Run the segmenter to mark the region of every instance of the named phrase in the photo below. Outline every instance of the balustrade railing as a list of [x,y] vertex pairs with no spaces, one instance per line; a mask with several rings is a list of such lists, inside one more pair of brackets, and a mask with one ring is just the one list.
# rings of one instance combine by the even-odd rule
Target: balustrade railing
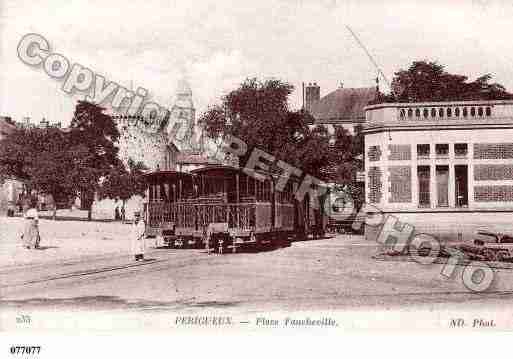
[[430,119],[437,119],[442,120],[474,118],[485,118],[492,117],[492,106],[480,105],[458,105],[429,106],[411,106],[399,107],[397,108],[398,114],[398,119],[403,120]]

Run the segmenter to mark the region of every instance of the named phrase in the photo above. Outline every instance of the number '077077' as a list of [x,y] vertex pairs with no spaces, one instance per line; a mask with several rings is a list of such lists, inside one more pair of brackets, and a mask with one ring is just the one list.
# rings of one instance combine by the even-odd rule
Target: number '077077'
[[10,349],[10,353],[13,355],[22,355],[33,354],[31,355],[39,354],[41,350],[41,346],[34,346],[21,345],[17,346],[11,346]]

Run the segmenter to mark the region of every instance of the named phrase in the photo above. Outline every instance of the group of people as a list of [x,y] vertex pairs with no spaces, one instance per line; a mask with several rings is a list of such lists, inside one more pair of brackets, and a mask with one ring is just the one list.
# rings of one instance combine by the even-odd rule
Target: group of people
[[114,216],[116,221],[122,220],[123,222],[125,219],[125,208],[123,204],[120,211],[119,206],[116,206],[115,209],[115,214]]

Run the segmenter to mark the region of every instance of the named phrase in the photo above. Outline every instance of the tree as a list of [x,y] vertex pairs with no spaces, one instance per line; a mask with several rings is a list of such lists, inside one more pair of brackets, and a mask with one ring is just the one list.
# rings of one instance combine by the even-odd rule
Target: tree
[[357,173],[364,170],[364,161],[363,157],[364,147],[364,138],[361,126],[355,127],[355,134],[351,135],[348,130],[340,126],[335,126],[334,142],[330,152],[332,157],[329,162],[333,165],[331,173],[333,181],[339,185],[344,192],[351,196],[354,205],[359,208],[364,201],[364,189],[360,182],[358,182],[356,177]]
[[134,195],[139,195],[144,196],[146,187],[143,175],[147,169],[141,161],[136,163],[130,158],[128,162],[128,170],[122,165],[112,168],[102,182],[98,193],[100,198],[122,199],[123,205],[124,206],[127,200],[131,198]]
[[463,75],[451,74],[445,71],[445,67],[437,62],[419,61],[414,61],[407,70],[401,70],[395,73],[392,83],[392,94],[380,98],[377,102],[418,102],[441,101],[484,100],[498,100],[513,99],[513,94],[506,91],[505,87],[497,83],[491,83],[492,76],[489,73],[479,77],[476,80],[469,82],[467,76]]
[[75,195],[75,186],[71,173],[81,171],[76,169],[81,159],[76,154],[76,149],[72,148],[67,134],[58,129],[18,129],[4,139],[0,145],[0,165],[5,173],[16,178],[23,179],[30,194],[34,189],[39,193],[51,195],[54,202],[54,219],[56,214],[56,203],[66,201]]
[[79,101],[76,107],[75,114],[69,129],[62,130],[54,128],[42,129],[18,129],[4,138],[0,144],[0,168],[2,172],[25,181],[29,190],[35,190],[40,193],[51,194],[55,202],[64,201],[79,195],[87,201],[88,217],[91,220],[91,204],[95,193],[99,187],[99,180],[108,175],[113,168],[119,167],[121,163],[118,157],[118,149],[115,144],[120,136],[116,126],[111,117],[104,113],[104,109],[96,105],[83,101]]
[[[266,152],[277,158],[301,169],[305,172],[315,176],[323,176],[323,167],[327,164],[329,143],[329,136],[327,130],[321,126],[310,128],[307,124],[307,115],[302,111],[290,111],[288,105],[288,99],[293,89],[291,85],[276,79],[270,79],[262,82],[255,79],[247,79],[239,87],[223,97],[222,102],[209,108],[199,119],[207,136],[218,143],[228,136],[233,136],[245,142],[247,149],[246,153],[239,157],[239,165],[244,166],[255,147]],[[272,170],[278,170],[275,166],[271,165]]]
[[72,172],[71,176],[75,182],[75,190],[80,193],[82,200],[86,200],[86,207],[88,210],[88,219],[90,220],[92,216],[92,204],[95,192],[99,189],[100,179],[107,176],[111,170],[120,166],[120,161],[118,157],[118,149],[115,144],[118,140],[120,135],[115,123],[110,116],[104,113],[104,108],[86,101],[78,101],[73,118],[71,122],[70,140],[72,145],[75,149],[75,154],[81,158],[80,165]]

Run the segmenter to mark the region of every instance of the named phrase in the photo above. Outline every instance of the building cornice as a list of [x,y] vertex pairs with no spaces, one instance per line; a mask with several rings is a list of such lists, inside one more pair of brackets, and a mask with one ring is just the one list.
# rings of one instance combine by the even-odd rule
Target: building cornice
[[364,110],[366,111],[379,109],[384,108],[405,108],[428,107],[434,107],[457,106],[482,106],[505,105],[513,105],[513,100],[478,100],[472,101],[467,100],[463,101],[453,101],[431,102],[405,102],[383,103],[366,106]]
[[468,119],[448,120],[403,120],[399,121],[395,120],[380,122],[375,122],[371,124],[367,123],[363,129],[363,133],[373,133],[387,131],[415,131],[428,130],[432,131],[447,130],[461,130],[504,129],[513,129],[513,118],[508,117],[500,118],[496,117],[492,119],[478,119],[472,120]]

